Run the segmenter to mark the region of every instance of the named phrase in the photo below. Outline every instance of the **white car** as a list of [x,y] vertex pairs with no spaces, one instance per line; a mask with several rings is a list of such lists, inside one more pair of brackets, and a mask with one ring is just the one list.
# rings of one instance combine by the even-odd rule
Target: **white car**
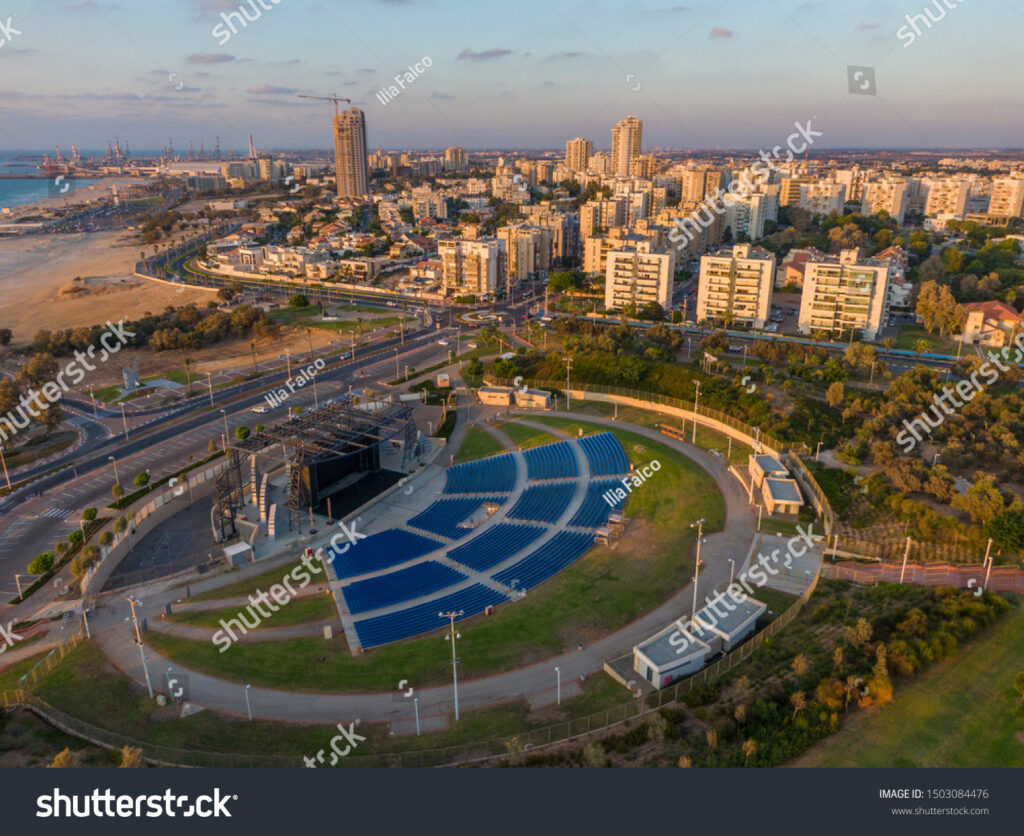
[[443,339],[438,341],[438,345],[444,346],[448,346],[450,344],[449,341]]
[[479,347],[477,343],[473,342],[469,342],[466,347],[471,350],[475,350]]
[[264,414],[269,413],[270,409],[266,406],[256,406],[251,409],[251,413],[260,414]]

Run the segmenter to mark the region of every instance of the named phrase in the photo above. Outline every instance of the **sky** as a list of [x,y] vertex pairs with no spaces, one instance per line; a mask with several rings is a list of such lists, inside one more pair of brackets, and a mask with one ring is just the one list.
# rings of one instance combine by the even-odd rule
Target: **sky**
[[[631,114],[644,120],[643,149],[771,148],[811,119],[815,148],[1023,148],[1024,0],[949,0],[944,18],[910,29],[906,19],[943,0],[822,0],[716,0],[709,2],[571,0],[274,0],[241,0],[2,0],[0,15],[0,149],[103,148],[117,136],[134,149],[187,148],[189,141],[244,151],[250,131],[261,150],[330,148],[331,102],[299,99],[297,94],[346,96],[365,111],[370,148],[433,149],[456,143],[470,149],[557,149],[579,134],[608,149],[613,123]],[[375,94],[418,61],[424,71],[384,105]],[[876,80],[866,93],[850,93],[850,66],[871,68]],[[234,11],[236,32],[213,29]],[[240,4],[254,21],[238,24]]]

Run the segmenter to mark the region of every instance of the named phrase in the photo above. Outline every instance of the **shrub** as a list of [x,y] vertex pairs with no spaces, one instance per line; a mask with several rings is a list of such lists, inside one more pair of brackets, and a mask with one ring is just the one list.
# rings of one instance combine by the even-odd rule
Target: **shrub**
[[30,562],[27,568],[27,573],[35,575],[41,575],[47,573],[53,568],[54,562],[54,554],[49,552],[44,552],[37,556],[34,560]]

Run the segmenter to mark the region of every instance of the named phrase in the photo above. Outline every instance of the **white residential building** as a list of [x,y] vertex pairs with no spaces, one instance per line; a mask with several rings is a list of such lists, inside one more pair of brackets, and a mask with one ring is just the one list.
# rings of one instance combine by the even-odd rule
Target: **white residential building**
[[438,242],[438,255],[442,265],[442,284],[445,294],[487,294],[493,292],[504,284],[506,265],[505,242],[497,239],[480,239],[476,240],[446,240]]
[[850,329],[861,330],[865,340],[873,340],[882,326],[886,311],[890,265],[887,261],[859,260],[857,250],[844,250],[838,258],[807,262],[804,272],[804,280],[799,319],[799,330],[805,334],[820,331],[839,336],[850,335]]
[[696,320],[728,320],[762,329],[769,318],[775,267],[775,255],[759,247],[743,244],[734,246],[731,251],[721,251],[717,254],[701,256],[700,263]]
[[656,302],[666,309],[670,306],[675,269],[675,252],[661,253],[651,252],[649,244],[640,243],[633,247],[625,247],[608,253],[605,277],[605,308],[609,310],[619,309],[628,304],[633,304],[638,309],[651,302]]
[[905,216],[908,185],[905,180],[898,178],[892,178],[869,182],[864,185],[863,195],[861,203],[861,211],[865,214],[875,214],[883,211],[902,225]]

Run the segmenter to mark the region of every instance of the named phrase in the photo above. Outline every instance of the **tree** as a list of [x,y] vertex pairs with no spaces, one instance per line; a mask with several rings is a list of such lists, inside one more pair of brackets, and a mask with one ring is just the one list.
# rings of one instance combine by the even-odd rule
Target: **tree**
[[125,745],[121,751],[121,760],[119,768],[145,768],[145,763],[143,757],[143,750],[139,747],[133,747]]
[[125,517],[121,516],[114,521],[113,528],[116,533],[119,534],[123,533],[128,527],[128,523]]
[[798,676],[803,676],[809,671],[810,665],[805,655],[799,654],[792,661],[791,666],[794,673]]
[[184,356],[183,363],[186,372],[187,380],[187,395],[191,397],[192,391],[192,382],[191,369],[194,362],[190,357]]
[[219,298],[227,302],[234,298],[236,292],[232,289],[227,287],[223,287],[218,290],[217,295]]
[[82,752],[72,752],[69,748],[65,748],[57,754],[47,768],[77,768],[81,766],[84,759]]
[[237,440],[243,441],[250,437],[251,433],[248,427],[244,426],[239,426],[235,428],[234,433]]
[[938,329],[940,336],[953,333],[961,329],[966,319],[966,310],[957,302],[948,285],[940,284],[934,280],[923,281],[918,291],[915,312],[921,317],[926,328],[930,333]]
[[0,328],[0,346],[5,346],[9,345],[12,339],[13,335],[11,329],[7,328]]
[[677,762],[677,768],[692,768],[692,762],[690,758],[685,755],[681,755]]
[[799,712],[805,709],[807,704],[805,693],[802,691],[797,691],[790,695],[790,701],[794,709],[793,716],[794,721]]
[[756,741],[752,738],[750,738],[743,743],[742,747],[745,757],[745,765],[749,765],[750,757],[756,753],[757,749]]
[[67,538],[69,543],[73,546],[80,546],[84,541],[84,534],[79,528],[69,533]]
[[842,404],[844,399],[844,387],[842,381],[835,381],[830,385],[826,391],[826,400],[829,406],[836,407]]
[[90,522],[94,521],[97,517],[98,513],[98,509],[95,507],[88,507],[83,511],[82,516],[82,520],[85,522]]
[[208,450],[210,454],[215,454],[218,450],[218,446],[213,438],[208,441]]
[[140,488],[144,488],[148,484],[150,480],[150,476],[147,472],[142,472],[134,477],[133,482],[136,486]]
[[289,300],[289,306],[293,308],[300,309],[306,308],[310,306],[310,302],[307,296],[300,294],[294,294]]
[[608,759],[602,744],[595,742],[591,742],[583,749],[583,760],[586,766],[592,768],[603,768],[608,766]]
[[43,575],[50,571],[54,565],[54,554],[50,552],[45,552],[40,554],[30,562],[26,570],[28,574],[37,575]]
[[105,531],[100,534],[99,539],[100,545],[105,547],[110,545],[113,540],[113,533],[109,531]]
[[124,495],[124,490],[119,482],[113,485],[112,490],[112,495],[115,501],[119,501]]
[[251,341],[250,344],[251,353],[254,369],[254,373],[257,374],[259,373],[257,362],[256,343],[255,341]]

